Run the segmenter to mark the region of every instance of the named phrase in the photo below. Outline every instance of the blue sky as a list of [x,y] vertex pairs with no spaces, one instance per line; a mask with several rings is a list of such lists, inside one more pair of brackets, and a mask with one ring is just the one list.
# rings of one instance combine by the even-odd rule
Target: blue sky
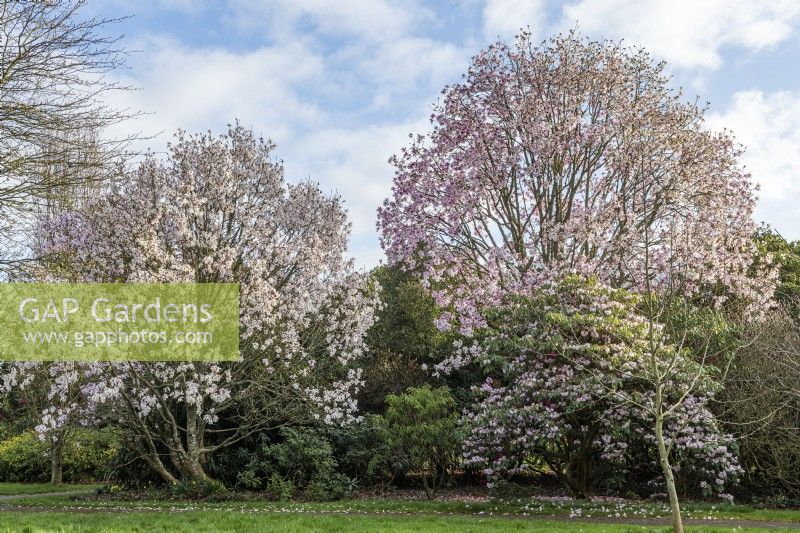
[[382,257],[374,225],[376,208],[391,190],[392,170],[386,160],[406,143],[408,133],[425,131],[432,106],[444,85],[459,80],[473,54],[498,38],[510,38],[524,25],[541,39],[576,26],[591,37],[618,39],[647,47],[655,57],[667,60],[676,86],[682,86],[688,96],[711,102],[709,126],[731,129],[747,148],[744,161],[761,187],[756,219],[768,222],[788,238],[800,237],[800,0],[549,0],[456,0],[445,2],[370,0],[150,0],[89,2],[86,12],[107,17],[135,15],[114,28],[125,34],[125,47],[138,51],[130,57],[128,71],[117,74],[140,90],[113,96],[112,104],[141,110],[149,114],[123,125],[114,134],[136,131],[157,136],[146,142],[154,151],[162,151],[175,129],[221,131],[235,118],[276,142],[290,180],[310,178],[343,197],[354,224],[350,250],[362,267],[374,266]]

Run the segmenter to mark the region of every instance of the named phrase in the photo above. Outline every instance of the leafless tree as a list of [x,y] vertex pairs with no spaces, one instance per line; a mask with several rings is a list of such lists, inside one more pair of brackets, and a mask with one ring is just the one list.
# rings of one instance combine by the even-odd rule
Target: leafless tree
[[747,468],[745,474],[749,482],[766,490],[780,489],[794,496],[800,495],[800,326],[784,307],[773,311],[764,322],[748,325],[744,334],[753,341],[738,354],[726,381],[724,395],[719,400],[720,415],[730,430],[737,435],[740,453]]
[[116,109],[105,103],[109,93],[129,89],[109,76],[112,72],[124,66],[126,51],[120,47],[121,36],[109,36],[106,29],[121,20],[82,16],[85,0],[0,0],[0,268],[15,263],[23,256],[23,228],[33,212],[52,205],[55,200],[82,191],[90,183],[105,178],[112,162],[122,156],[131,138],[102,138],[105,129],[135,115],[132,111]]

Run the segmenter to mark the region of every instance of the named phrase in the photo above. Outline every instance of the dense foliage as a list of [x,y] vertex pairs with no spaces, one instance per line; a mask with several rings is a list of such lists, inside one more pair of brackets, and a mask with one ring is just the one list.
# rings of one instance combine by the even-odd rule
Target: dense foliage
[[[112,430],[83,429],[76,431],[65,448],[63,459],[64,481],[79,482],[111,479],[114,473],[112,469],[113,460],[120,449],[119,436]],[[14,436],[0,442],[0,480],[9,481],[42,482],[50,481],[51,476],[49,450],[48,446],[39,439],[35,431],[31,430]]]
[[443,387],[434,389],[429,386],[417,388],[410,388],[405,394],[388,396],[386,400],[387,404],[386,419],[389,429],[389,443],[394,454],[402,459],[410,469],[421,472],[423,486],[429,499],[433,498],[438,490],[447,480],[450,468],[454,465],[461,445],[461,439],[457,429],[458,415],[456,411],[456,404],[447,388]]
[[385,400],[388,395],[403,393],[407,388],[424,384],[428,377],[427,366],[432,366],[446,354],[452,341],[435,327],[434,322],[439,311],[433,299],[415,275],[397,267],[379,266],[372,271],[372,278],[380,285],[382,305],[376,312],[374,325],[370,329],[365,339],[368,348],[365,358],[364,386],[358,397],[360,407],[363,411],[381,413],[385,408]]
[[775,300],[783,305],[790,315],[797,320],[800,320],[800,241],[788,241],[776,232],[768,228],[761,228],[756,236],[756,241],[762,261],[771,260],[778,266],[778,283],[775,290]]

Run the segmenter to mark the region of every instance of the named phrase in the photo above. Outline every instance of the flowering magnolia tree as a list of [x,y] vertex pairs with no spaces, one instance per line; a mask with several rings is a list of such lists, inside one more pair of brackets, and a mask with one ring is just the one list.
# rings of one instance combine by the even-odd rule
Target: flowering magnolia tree
[[475,56],[463,82],[447,87],[431,118],[431,132],[417,136],[391,161],[396,168],[393,193],[379,210],[380,238],[390,260],[420,269],[444,312],[439,323],[442,328],[458,327],[465,334],[485,324],[480,309],[498,303],[504,293],[524,293],[564,271],[595,275],[613,286],[643,291],[647,282],[664,289],[679,279],[682,293],[696,295],[709,287],[724,287],[726,294],[744,297],[756,308],[771,298],[772,273],[748,275],[754,254],[752,213],[755,199],[751,179],[740,163],[741,150],[728,132],[712,133],[704,127],[704,109],[684,100],[682,94],[669,88],[663,63],[654,63],[647,53],[610,42],[592,42],[570,33],[535,47],[528,32],[520,34],[513,45],[498,43]]
[[471,432],[465,444],[465,463],[482,467],[491,480],[528,470],[544,462],[577,497],[592,497],[602,473],[607,477],[625,477],[626,472],[643,470],[642,461],[649,466],[650,479],[658,484],[659,454],[653,429],[655,395],[650,379],[650,364],[677,367],[664,384],[667,398],[676,405],[664,428],[666,445],[672,448],[684,478],[694,487],[700,487],[703,495],[720,494],[741,472],[732,448],[734,438],[721,432],[708,406],[719,386],[710,367],[701,367],[689,354],[670,344],[661,344],[656,359],[650,357],[650,322],[635,311],[637,297],[623,290],[613,290],[594,281],[572,276],[557,284],[547,284],[531,297],[516,297],[487,313],[488,327],[481,331],[482,361],[490,375],[478,391],[481,399],[464,419]]
[[[263,429],[291,421],[347,422],[354,418],[354,395],[361,383],[357,361],[362,352],[362,340],[373,319],[377,298],[365,275],[354,272],[353,261],[344,255],[350,226],[339,198],[325,196],[314,183],[286,184],[281,163],[272,160],[273,144],[259,139],[237,124],[222,136],[179,134],[164,163],[150,156],[111,191],[88,202],[80,212],[68,212],[41,222],[37,247],[43,261],[35,279],[130,282],[234,282],[240,284],[240,363],[103,363],[62,365],[64,372],[52,379],[53,397],[78,384],[83,411],[108,403],[114,406],[114,414],[139,440],[143,459],[166,480],[207,478],[204,465],[212,453]],[[5,387],[24,385],[27,366],[14,365],[6,371]]]
[[85,401],[81,385],[84,381],[79,378],[84,370],[82,365],[71,362],[29,363],[0,363],[0,393],[14,391],[18,393],[20,403],[25,405],[32,418],[39,418],[39,422],[35,428],[41,439],[47,443],[51,469],[51,483],[58,484],[63,481],[63,457],[65,448],[73,429],[77,426],[90,425],[98,420],[97,406],[90,407]]

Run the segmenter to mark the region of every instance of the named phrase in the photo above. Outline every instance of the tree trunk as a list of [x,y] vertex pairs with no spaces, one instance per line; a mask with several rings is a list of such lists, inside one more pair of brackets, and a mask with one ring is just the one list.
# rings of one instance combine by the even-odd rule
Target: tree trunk
[[185,430],[181,427],[170,411],[169,407],[163,402],[159,404],[166,424],[157,432],[142,419],[131,398],[126,396],[129,415],[140,432],[141,442],[144,452],[142,457],[167,483],[176,484],[179,479],[165,466],[155,442],[162,441],[168,449],[168,455],[174,469],[179,475],[181,479],[193,481],[206,481],[210,479],[203,467],[204,457],[204,427],[195,406],[187,406],[185,418],[186,425]]
[[63,454],[66,436],[66,430],[57,436],[55,441],[52,442],[51,447],[51,484],[61,484],[63,480]]
[[660,464],[665,480],[670,503],[674,533],[682,533],[684,532],[678,497],[675,484],[674,475],[669,460],[669,453],[665,443],[663,431],[663,414],[661,411],[661,393],[660,386],[657,390],[655,432]]
[[186,473],[191,480],[198,481],[206,481],[208,477],[204,470],[201,460],[202,454],[202,424],[199,424],[199,418],[197,408],[193,405],[187,407],[186,420],[186,452],[184,456],[184,460],[186,468]]
[[[551,467],[555,472],[560,472],[560,477],[566,488],[572,492],[575,497],[582,499],[591,500],[594,494],[594,487],[593,468],[591,450],[591,441],[592,437],[583,440],[579,448],[569,459],[563,467],[559,466],[555,468]],[[557,462],[558,465],[562,464]]]
[[161,460],[156,456],[149,455],[145,454],[143,458],[147,464],[157,472],[167,483],[172,484],[177,483],[177,478],[170,473]]
[[200,462],[198,457],[194,456],[185,449],[182,443],[173,441],[172,444],[173,448],[170,452],[170,458],[172,463],[179,473],[182,479],[194,481],[204,481],[210,478],[205,472],[203,466]]
[[433,489],[431,487],[428,482],[428,476],[427,472],[423,471],[422,476],[423,485],[427,499],[432,500],[436,497]]
[[579,487],[582,497],[590,501],[593,496],[594,483],[593,476],[592,451],[592,444],[593,436],[585,439],[581,442],[580,449],[576,466],[576,472],[577,486]]
[[51,484],[61,484],[63,480],[63,470],[62,466],[63,452],[63,447],[60,443],[54,446],[51,455]]
[[187,458],[186,465],[185,474],[188,479],[195,481],[206,481],[210,478],[205,472],[203,466],[196,460],[191,458]]
[[[427,499],[431,500],[435,499],[436,495],[436,467],[435,462],[427,468],[423,467],[421,472],[422,476],[422,480]],[[428,482],[428,476],[429,472],[431,475],[431,483]]]

